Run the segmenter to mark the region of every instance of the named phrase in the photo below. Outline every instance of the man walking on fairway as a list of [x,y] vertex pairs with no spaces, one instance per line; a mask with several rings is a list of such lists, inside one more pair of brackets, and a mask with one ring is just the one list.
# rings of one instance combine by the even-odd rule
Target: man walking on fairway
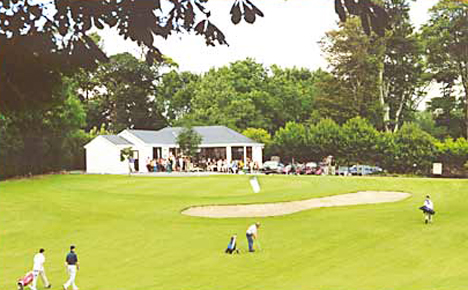
[[256,223],[252,225],[247,229],[246,236],[248,241],[249,251],[250,252],[254,252],[253,246],[254,242],[254,238],[256,240],[258,237],[258,228],[260,227],[260,223],[258,222],[256,222]]
[[428,224],[429,222],[432,223],[432,216],[435,214],[433,202],[431,200],[429,195],[427,195],[425,201],[424,200],[424,205],[420,208],[423,212],[425,217],[425,223]]
[[70,247],[70,251],[67,255],[65,265],[66,263],[67,270],[69,277],[68,281],[63,285],[63,290],[67,290],[69,286],[72,286],[74,290],[80,289],[76,286],[75,281],[76,276],[77,272],[79,269],[79,265],[77,256],[75,252],[74,253],[75,247],[76,246],[72,245]]
[[51,284],[48,281],[47,277],[46,277],[44,268],[45,258],[44,253],[45,251],[42,247],[34,257],[33,270],[33,281],[31,286],[31,290],[37,290],[37,284],[38,276],[40,275],[42,280],[45,287],[46,288],[51,288]]

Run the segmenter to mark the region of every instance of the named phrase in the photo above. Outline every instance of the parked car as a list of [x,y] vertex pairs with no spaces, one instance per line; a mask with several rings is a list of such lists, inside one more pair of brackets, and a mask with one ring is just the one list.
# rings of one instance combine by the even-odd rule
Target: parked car
[[316,162],[307,162],[309,163],[299,165],[296,170],[296,173],[302,175],[314,175],[318,172],[321,174],[320,168]]
[[297,174],[296,170],[297,166],[297,164],[289,164],[287,165],[283,168],[283,172],[281,173],[286,174]]
[[350,168],[346,166],[339,166],[337,172],[336,170],[336,175],[347,176],[351,174],[350,172]]
[[299,175],[304,174],[305,169],[305,167],[306,169],[305,164],[297,164],[296,169],[296,174]]
[[349,168],[349,173],[350,171],[351,175],[357,175],[362,176],[367,175],[374,174],[384,171],[379,167],[367,165],[353,165],[353,166]]
[[283,172],[284,166],[282,163],[275,161],[268,161],[264,163],[262,169],[261,167],[261,172],[262,172],[268,175],[269,174],[282,174]]

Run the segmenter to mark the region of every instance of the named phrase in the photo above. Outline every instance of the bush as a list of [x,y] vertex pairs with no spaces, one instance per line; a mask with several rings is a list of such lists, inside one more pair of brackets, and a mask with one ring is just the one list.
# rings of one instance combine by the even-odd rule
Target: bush
[[310,154],[307,150],[306,141],[306,129],[304,125],[293,122],[288,122],[284,128],[280,128],[276,133],[273,140],[273,144],[274,148],[273,151],[287,161],[294,159],[298,161],[305,161]]
[[312,159],[318,161],[327,156],[332,155],[339,160],[342,156],[342,150],[344,139],[341,127],[331,119],[323,119],[315,125],[311,125],[309,128],[307,138],[307,146],[310,153],[314,155]]
[[462,176],[466,175],[466,166],[468,163],[468,141],[463,138],[459,138],[455,140],[451,138],[447,138],[444,142],[438,141],[435,144],[437,152],[437,161],[443,164],[444,175],[453,176]]
[[378,155],[377,148],[379,133],[368,121],[359,117],[357,117],[347,121],[342,127],[343,141],[341,149],[343,153],[344,160],[349,164],[356,163],[363,164],[370,163],[374,163]]
[[395,151],[394,152],[394,163],[393,170],[400,173],[410,173],[429,174],[434,160],[436,156],[436,150],[435,145],[436,139],[421,129],[417,125],[410,123],[405,123],[398,132],[394,134]]

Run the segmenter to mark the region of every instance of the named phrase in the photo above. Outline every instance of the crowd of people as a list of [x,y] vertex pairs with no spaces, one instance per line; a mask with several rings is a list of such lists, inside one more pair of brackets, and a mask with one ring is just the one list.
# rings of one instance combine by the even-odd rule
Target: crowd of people
[[169,158],[152,158],[148,157],[146,161],[146,167],[148,172],[189,172],[198,171],[219,172],[236,174],[242,171],[245,172],[256,172],[260,170],[259,162],[255,162],[248,158],[244,164],[244,160],[234,160],[230,161],[227,159],[221,159],[202,158],[198,160],[193,160],[189,157],[169,155]]

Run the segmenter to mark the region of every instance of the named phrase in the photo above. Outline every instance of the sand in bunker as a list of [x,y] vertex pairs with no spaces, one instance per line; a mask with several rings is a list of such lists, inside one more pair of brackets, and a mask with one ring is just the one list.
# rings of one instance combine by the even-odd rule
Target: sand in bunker
[[297,201],[260,204],[238,205],[201,206],[192,207],[183,211],[182,214],[192,216],[216,218],[256,217],[265,217],[286,215],[314,208],[345,206],[367,204],[386,203],[399,201],[411,196],[407,193],[397,192],[369,191],[361,192],[337,195],[333,196]]

